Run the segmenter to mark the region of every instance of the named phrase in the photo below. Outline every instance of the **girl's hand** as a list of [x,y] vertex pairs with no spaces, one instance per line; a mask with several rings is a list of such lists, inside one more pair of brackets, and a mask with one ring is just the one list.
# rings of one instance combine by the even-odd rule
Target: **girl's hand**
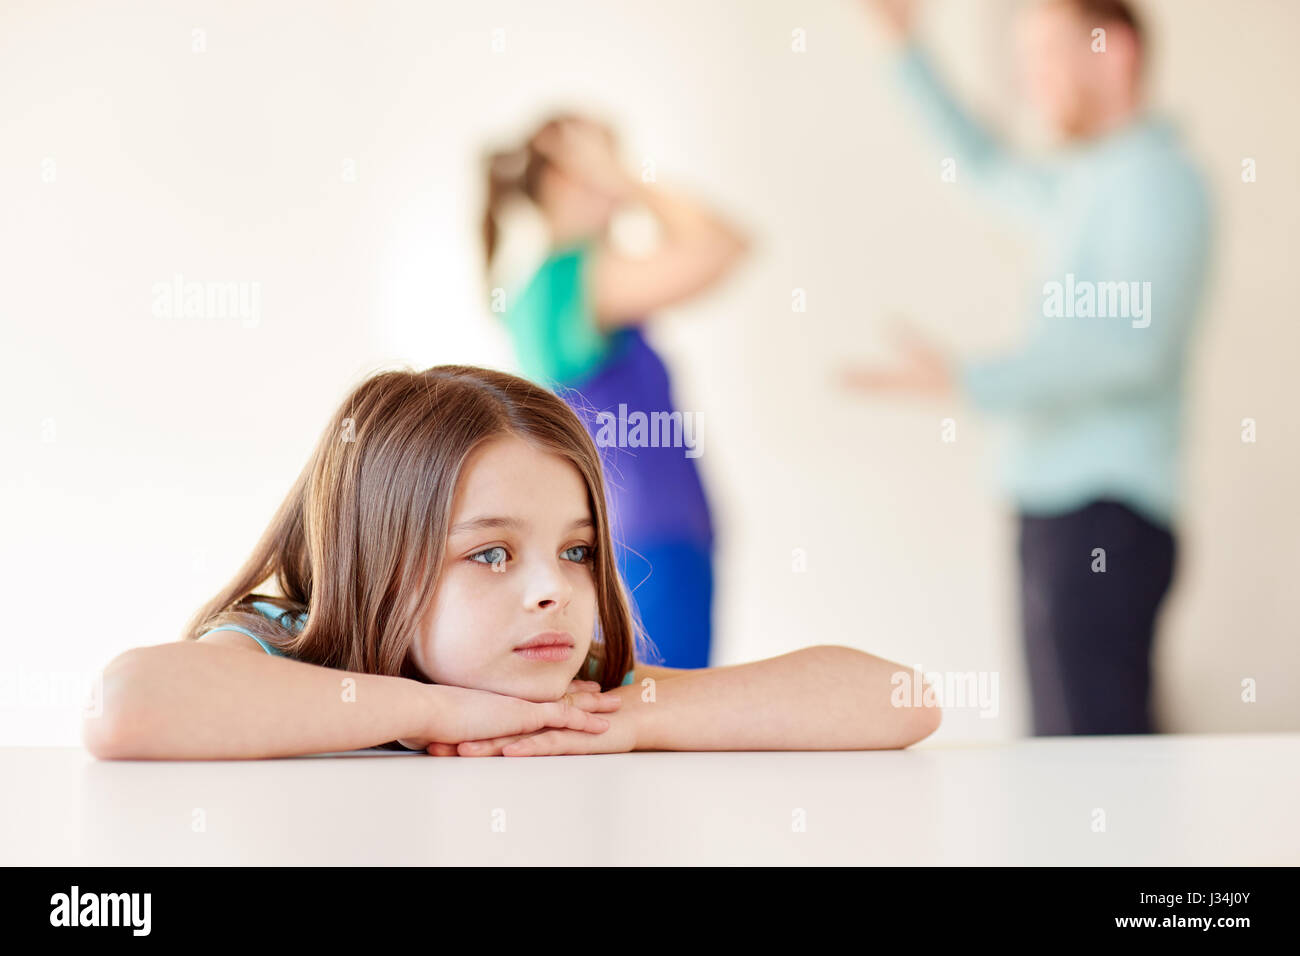
[[433,698],[429,731],[421,736],[399,739],[397,743],[414,750],[428,750],[431,754],[439,744],[454,748],[460,742],[516,734],[526,735],[546,728],[559,728],[584,736],[598,736],[610,728],[609,720],[596,714],[616,710],[622,703],[621,697],[612,692],[599,694],[599,684],[591,681],[572,681],[565,695],[558,701],[535,702],[496,693],[447,685],[429,685],[428,689]]
[[546,729],[535,732],[499,736],[494,738],[462,742],[457,746],[446,744],[431,744],[428,749],[429,754],[437,756],[540,756],[628,752],[635,749],[637,741],[635,710],[625,712],[614,713],[609,716],[609,729],[602,733],[594,734],[565,729]]

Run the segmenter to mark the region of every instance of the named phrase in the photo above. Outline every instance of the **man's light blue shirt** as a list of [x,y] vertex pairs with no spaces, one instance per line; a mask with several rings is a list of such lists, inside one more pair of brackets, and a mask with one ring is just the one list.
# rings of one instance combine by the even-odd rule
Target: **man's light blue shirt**
[[1118,499],[1159,524],[1173,525],[1180,498],[1179,459],[1185,366],[1202,299],[1210,254],[1211,212],[1204,182],[1167,121],[1146,118],[1038,161],[1016,155],[970,118],[952,98],[918,48],[909,47],[894,66],[899,80],[938,136],[945,155],[955,159],[956,180],[981,189],[1034,230],[1040,257],[1036,267],[1027,344],[1014,353],[960,365],[957,377],[976,408],[1005,418],[1009,440],[1000,468],[1002,482],[1024,514],[1060,514],[1100,498]]

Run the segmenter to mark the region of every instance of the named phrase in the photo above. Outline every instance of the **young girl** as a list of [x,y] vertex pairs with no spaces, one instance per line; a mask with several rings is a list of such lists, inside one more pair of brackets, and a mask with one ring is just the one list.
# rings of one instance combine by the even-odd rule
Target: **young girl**
[[[679,670],[637,664],[631,612],[612,558],[605,487],[594,442],[564,401],[535,384],[505,373],[464,366],[382,372],[364,382],[343,402],[254,552],[228,585],[192,618],[181,641],[127,650],[103,674],[103,715],[85,720],[84,743],[99,758],[149,759],[259,758],[380,747],[449,756],[570,754],[646,750],[870,749],[906,747],[936,730],[939,708],[891,706],[891,678],[910,669],[847,647],[820,645],[758,662],[715,669]],[[258,591],[272,578],[279,595]]]
[[[495,261],[505,204],[521,197],[539,213],[547,228],[549,248],[541,264],[505,298],[504,318],[525,375],[564,396],[598,438],[600,414],[625,415],[624,420],[678,413],[666,367],[640,328],[659,309],[695,296],[732,271],[748,242],[735,226],[694,200],[631,175],[617,158],[613,132],[587,117],[564,115],[545,121],[518,149],[490,154],[484,228],[486,267],[492,289],[511,286]],[[694,458],[685,448],[657,442],[607,451],[605,470],[613,487],[611,505],[620,574],[633,586],[631,601],[657,661],[676,668],[706,667],[710,660],[714,535],[709,503]],[[621,254],[608,239],[616,210],[629,201],[639,203],[659,222],[662,239],[650,254],[634,257]]]

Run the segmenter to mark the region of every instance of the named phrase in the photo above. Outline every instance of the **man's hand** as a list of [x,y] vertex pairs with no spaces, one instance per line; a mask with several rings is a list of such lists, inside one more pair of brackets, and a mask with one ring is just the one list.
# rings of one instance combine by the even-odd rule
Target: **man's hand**
[[852,366],[841,368],[840,384],[848,389],[871,393],[899,393],[938,398],[951,397],[955,391],[954,375],[949,359],[927,340],[910,328],[902,327],[894,334],[903,357],[899,363],[889,366]]
[[916,0],[859,0],[867,9],[869,14],[877,21],[893,41],[901,43],[911,38],[916,20]]

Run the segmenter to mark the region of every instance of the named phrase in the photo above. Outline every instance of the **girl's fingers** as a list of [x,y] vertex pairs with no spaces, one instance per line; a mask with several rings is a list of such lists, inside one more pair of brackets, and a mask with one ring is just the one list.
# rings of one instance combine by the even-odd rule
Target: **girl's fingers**
[[569,732],[560,730],[553,730],[523,736],[512,742],[502,745],[501,752],[503,756],[529,756],[577,754],[590,752],[581,740],[575,740]]
[[462,756],[500,756],[504,747],[530,736],[529,734],[514,734],[490,739],[462,742],[455,748],[457,753]]
[[[518,727],[531,728],[524,732],[499,737],[465,741],[419,742],[418,748],[434,756],[482,755],[500,752],[501,747],[521,737],[550,728],[560,728],[592,734],[601,734],[610,728],[610,721],[597,712],[613,712],[621,707],[622,697],[612,692],[602,693],[586,690],[568,692],[559,701],[535,702],[515,701],[520,708],[511,723]],[[495,747],[467,747],[466,744],[495,744]],[[594,682],[577,682],[581,684],[592,683],[598,692],[599,684]]]
[[614,707],[609,706],[608,702],[597,699],[600,695],[584,693],[575,695],[566,695],[562,700],[538,705],[546,709],[538,729],[549,727],[561,728],[599,733],[607,729],[609,725],[608,720],[591,711],[611,711],[621,704],[621,700],[614,698],[617,702]]
[[554,730],[523,734],[511,735],[487,740],[462,742],[457,749],[461,756],[516,756],[559,755],[588,752],[579,742],[573,739],[569,731]]
[[[588,712],[608,712],[616,710],[621,706],[622,697],[612,692],[602,693],[586,691],[568,693],[557,703]],[[572,726],[566,723],[562,726]]]
[[[606,696],[584,693],[568,695],[563,700],[537,705],[548,709],[544,713],[541,728],[556,727],[593,734],[603,733],[610,727],[610,721],[570,702],[570,698],[589,698],[585,703],[591,707],[611,711],[621,704],[621,698],[614,697],[612,701],[596,699]],[[539,730],[462,742],[455,744],[438,744],[438,748],[451,748],[449,752],[440,750],[433,755],[484,756],[502,755],[502,748],[521,739],[537,735]]]

